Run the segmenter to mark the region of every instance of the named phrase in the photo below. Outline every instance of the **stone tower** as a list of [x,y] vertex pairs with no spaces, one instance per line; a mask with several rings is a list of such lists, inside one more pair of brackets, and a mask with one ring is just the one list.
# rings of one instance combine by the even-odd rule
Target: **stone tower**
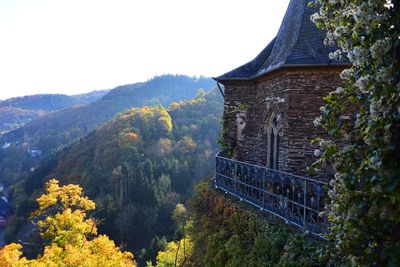
[[311,144],[311,140],[320,135],[322,130],[314,127],[313,120],[319,115],[319,109],[323,104],[323,97],[336,88],[341,83],[339,75],[346,64],[330,59],[329,53],[335,51],[336,47],[328,47],[323,44],[325,32],[317,29],[309,17],[318,10],[308,6],[309,0],[291,0],[277,35],[253,60],[233,70],[213,79],[225,87],[225,99],[223,140],[229,151],[229,155],[236,160],[262,165],[270,168],[301,175],[306,174],[306,167],[315,161],[314,152],[316,145]]

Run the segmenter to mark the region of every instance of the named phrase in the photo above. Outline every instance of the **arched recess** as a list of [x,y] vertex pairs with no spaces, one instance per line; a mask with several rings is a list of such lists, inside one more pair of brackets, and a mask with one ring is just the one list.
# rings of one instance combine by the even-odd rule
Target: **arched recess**
[[278,169],[279,163],[279,158],[280,128],[279,117],[277,114],[273,113],[270,118],[271,119],[267,120],[266,127],[267,148],[266,146],[267,157],[266,166],[269,168],[274,169]]
[[244,137],[243,136],[243,131],[246,125],[246,112],[241,112],[236,114],[236,122],[235,120],[236,126],[236,142],[243,141]]

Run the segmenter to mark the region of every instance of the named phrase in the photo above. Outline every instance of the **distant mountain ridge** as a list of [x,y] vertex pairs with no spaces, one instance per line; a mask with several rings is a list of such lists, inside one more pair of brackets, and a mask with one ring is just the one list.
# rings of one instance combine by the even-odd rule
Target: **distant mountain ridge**
[[53,111],[63,109],[71,106],[78,103],[73,97],[62,94],[38,94],[36,95],[32,95],[20,97],[16,97],[4,100],[0,102],[0,107],[13,107],[30,110],[34,110]]
[[96,90],[88,93],[70,96],[63,94],[40,94],[9,98],[5,100],[0,100],[0,134],[13,130],[22,126],[26,123],[32,120],[51,112],[68,108],[77,105],[86,105],[99,99],[109,92],[109,90]]
[[4,100],[0,100],[0,107],[12,107],[30,110],[54,111],[63,109],[68,108],[74,105],[88,104],[97,100],[107,94],[110,90],[97,90],[82,94],[73,95],[57,94],[40,94],[30,95],[19,97],[15,97]]
[[[133,107],[140,107],[144,105],[162,105],[167,106],[176,101],[186,100],[195,97],[200,89],[207,91],[214,87],[215,83],[211,78],[199,77],[201,78],[190,77],[183,75],[162,75],[141,83],[130,84],[117,87],[98,100],[85,106],[76,106],[47,114],[29,122],[22,127],[4,134],[0,137],[0,175],[10,182],[18,180],[21,175],[30,171],[32,167],[36,167],[40,160],[29,155],[26,151],[30,148],[40,151],[42,157],[46,156],[53,150],[61,146],[66,145],[77,138],[84,136],[97,127],[110,120],[118,113]],[[1,149],[5,143],[7,148]]]

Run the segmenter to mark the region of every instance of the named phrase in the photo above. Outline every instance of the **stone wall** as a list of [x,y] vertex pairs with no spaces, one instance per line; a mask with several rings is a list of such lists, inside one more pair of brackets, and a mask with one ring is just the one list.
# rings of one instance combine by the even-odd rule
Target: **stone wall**
[[[227,147],[231,148],[231,156],[238,160],[263,165],[267,165],[268,151],[268,131],[274,117],[278,121],[279,140],[278,169],[284,171],[302,175],[306,174],[306,167],[315,161],[314,151],[317,147],[316,143],[311,145],[311,140],[322,135],[322,129],[314,128],[313,121],[319,114],[319,109],[323,104],[323,97],[336,88],[341,82],[339,76],[341,69],[333,67],[315,67],[311,68],[286,68],[264,76],[254,81],[230,81],[224,82],[225,88],[224,125],[223,140]],[[242,136],[237,139],[238,129]]]

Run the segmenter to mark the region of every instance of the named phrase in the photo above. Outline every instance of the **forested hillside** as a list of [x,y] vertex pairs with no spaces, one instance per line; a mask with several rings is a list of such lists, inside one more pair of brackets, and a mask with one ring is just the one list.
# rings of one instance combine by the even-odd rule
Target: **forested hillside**
[[52,177],[57,177],[62,184],[75,183],[82,185],[89,197],[95,200],[97,208],[95,214],[102,222],[99,226],[100,231],[107,234],[118,243],[136,251],[141,248],[148,247],[153,239],[164,236],[170,239],[175,231],[171,217],[171,213],[177,203],[183,202],[191,195],[193,186],[202,178],[212,173],[214,166],[214,155],[218,149],[217,141],[220,130],[220,120],[223,108],[221,95],[215,90],[205,95],[202,93],[195,98],[185,102],[173,102],[168,109],[158,105],[150,107],[133,108],[116,116],[113,120],[71,145],[63,149],[43,162],[25,181],[13,187],[15,197],[13,201],[18,218],[14,218],[14,229],[9,228],[9,237],[16,236],[16,230],[26,219],[27,214],[35,208],[34,201],[35,197],[42,192],[45,181]]
[[[0,144],[8,144],[6,148],[0,148],[0,175],[6,184],[10,184],[19,179],[22,175],[26,175],[33,168],[37,167],[37,163],[43,158],[47,156],[51,151],[89,133],[90,131],[111,119],[118,113],[132,107],[139,107],[144,105],[157,104],[161,104],[167,106],[174,101],[184,100],[195,96],[199,89],[208,90],[214,86],[213,80],[208,78],[198,78],[181,75],[162,75],[154,78],[146,82],[120,86],[112,90],[102,98],[88,105],[69,108],[48,114],[26,124],[20,128],[5,134],[0,139]],[[32,150],[40,152],[35,154],[30,153]]]
[[14,107],[2,106],[4,107],[0,107],[0,135],[12,130],[16,129],[22,126],[26,123],[30,121],[46,114],[48,112],[41,110],[31,110]]
[[177,241],[172,241],[165,245],[163,250],[157,254],[157,266],[258,266],[324,266],[323,262],[319,257],[320,250],[324,247],[324,243],[311,237],[289,229],[280,219],[275,219],[267,214],[260,213],[257,209],[253,209],[246,204],[234,201],[222,192],[211,188],[210,181],[204,181],[196,186],[196,193],[189,201],[187,216],[182,223],[187,224]]
[[32,95],[7,99],[0,102],[0,134],[16,129],[22,126],[26,123],[32,120],[51,112],[71,107],[75,105],[85,105],[98,100],[106,94],[109,90],[96,90],[88,93],[70,96],[61,94],[44,94]]
[[38,94],[36,95],[30,95],[21,97],[17,97],[4,100],[5,101],[0,101],[0,107],[15,107],[30,110],[34,110],[53,111],[63,109],[71,106],[78,103],[76,99],[71,96],[66,95],[62,94]]

